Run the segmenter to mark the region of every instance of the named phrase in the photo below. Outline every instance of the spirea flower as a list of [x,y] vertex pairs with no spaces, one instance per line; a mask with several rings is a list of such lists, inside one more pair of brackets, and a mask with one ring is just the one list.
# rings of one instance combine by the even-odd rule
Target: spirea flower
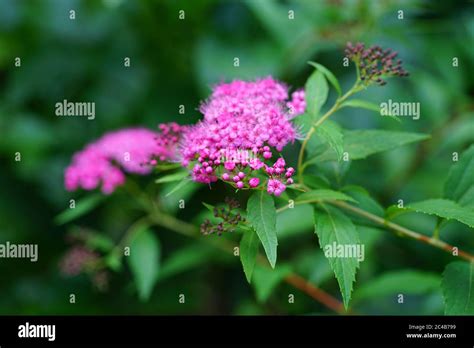
[[66,189],[71,191],[80,188],[87,190],[92,190],[100,186],[103,193],[108,194],[112,193],[116,187],[122,185],[125,181],[125,176],[123,171],[141,175],[148,174],[157,161],[166,161],[176,160],[178,156],[177,147],[182,127],[174,123],[160,125],[160,133],[142,128],[134,128],[121,130],[105,134],[102,138],[90,144],[83,150],[74,155],[72,163],[65,171],[65,183]]
[[221,179],[230,183],[237,188],[256,188],[260,182],[252,179],[257,176],[257,172],[266,166],[265,162],[271,160],[275,153],[282,151],[283,147],[294,140],[296,136],[296,131],[290,119],[296,115],[290,111],[287,103],[294,103],[299,112],[303,108],[301,100],[301,93],[294,95],[292,101],[288,101],[288,90],[285,85],[269,77],[253,82],[249,82],[237,80],[230,83],[216,86],[210,98],[202,104],[200,111],[204,114],[204,119],[185,133],[181,147],[182,161],[184,166],[192,165],[192,174],[195,181],[206,183],[211,183]]
[[364,84],[368,85],[372,83],[376,83],[380,85],[385,85],[386,81],[382,78],[393,76],[405,77],[409,75],[402,67],[402,61],[397,58],[398,53],[394,52],[390,49],[383,50],[380,46],[372,46],[366,49],[363,43],[352,44],[350,41],[346,47],[345,52],[346,56],[358,66],[360,77]]
[[293,183],[292,177],[295,171],[294,168],[290,167],[286,168],[286,164],[284,159],[280,157],[272,166],[266,166],[265,170],[270,178],[267,184],[267,192],[276,196],[280,196],[287,187],[285,186]]
[[305,93],[304,89],[300,89],[292,93],[292,98],[288,103],[287,101],[287,106],[289,110],[289,113],[294,117],[304,113],[306,108]]
[[158,125],[160,133],[156,138],[157,145],[156,152],[154,156],[161,161],[177,161],[179,157],[178,146],[180,140],[183,133],[187,128],[187,126],[182,126],[174,122],[169,123],[163,123]]

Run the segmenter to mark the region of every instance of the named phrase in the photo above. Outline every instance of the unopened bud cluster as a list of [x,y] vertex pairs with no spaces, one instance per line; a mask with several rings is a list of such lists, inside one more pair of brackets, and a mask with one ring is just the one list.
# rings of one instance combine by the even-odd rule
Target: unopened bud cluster
[[410,74],[403,69],[401,60],[397,58],[398,53],[389,49],[384,50],[379,46],[377,45],[366,48],[363,43],[356,43],[354,46],[350,41],[346,47],[345,52],[346,56],[356,64],[359,70],[360,78],[364,85],[375,83],[381,86],[386,84],[384,78],[394,76],[405,77]]
[[220,236],[224,232],[234,232],[238,224],[245,221],[238,210],[240,206],[238,202],[235,199],[227,198],[225,200],[226,205],[223,207],[213,207],[213,213],[214,217],[221,219],[222,221],[214,225],[208,218],[201,224],[200,230],[202,234],[207,235],[215,233]]
[[[109,281],[109,273],[104,268],[100,266],[101,259],[101,255],[95,251],[90,249],[84,245],[78,244],[74,244],[65,254],[60,261],[59,266],[60,271],[64,276],[71,277],[77,276],[81,274],[87,274],[89,277],[93,285],[100,291],[105,291],[108,289]],[[80,234],[78,238],[74,237],[74,242],[76,243],[85,235]]]

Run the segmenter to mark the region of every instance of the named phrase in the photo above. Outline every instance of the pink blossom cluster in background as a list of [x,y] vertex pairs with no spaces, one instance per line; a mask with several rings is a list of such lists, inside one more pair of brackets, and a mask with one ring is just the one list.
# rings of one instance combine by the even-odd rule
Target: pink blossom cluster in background
[[92,190],[100,186],[103,193],[109,194],[125,182],[125,176],[122,169],[126,172],[144,175],[149,173],[158,160],[177,160],[177,147],[181,127],[174,123],[160,125],[161,133],[142,128],[131,128],[108,133],[96,141],[90,144],[83,150],[74,155],[72,163],[65,171],[65,183],[66,189],[71,191],[80,188],[87,190]]
[[88,264],[92,264],[99,260],[99,254],[85,247],[81,246],[76,246],[72,248],[65,254],[60,263],[60,269],[62,274],[69,276],[74,276],[80,274]]
[[304,90],[294,91],[290,100],[287,86],[270,77],[250,82],[238,80],[228,83],[216,85],[211,95],[200,107],[204,119],[194,126],[181,126],[175,123],[159,125],[159,133],[141,128],[121,130],[107,134],[75,155],[72,163],[65,171],[65,183],[68,190],[80,188],[91,190],[101,186],[103,193],[111,193],[126,180],[123,171],[138,174],[148,174],[159,161],[180,161],[186,167],[190,168],[193,180],[209,184],[220,179],[230,183],[238,189],[259,187],[266,184],[267,193],[279,196],[293,180],[294,169],[286,166],[285,161],[278,154],[289,143],[295,140],[297,133],[290,119],[304,112],[306,107]]

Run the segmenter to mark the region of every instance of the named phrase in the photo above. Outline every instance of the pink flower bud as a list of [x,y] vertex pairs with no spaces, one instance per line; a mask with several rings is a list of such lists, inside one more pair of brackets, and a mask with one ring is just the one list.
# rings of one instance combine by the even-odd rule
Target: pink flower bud
[[232,171],[235,167],[235,163],[233,162],[225,162],[224,166],[226,170]]
[[270,167],[266,167],[266,169],[265,169],[268,174],[271,175],[274,173],[274,168]]
[[260,181],[259,178],[251,178],[249,181],[250,188],[251,187],[253,188],[258,186]]
[[280,157],[281,158],[277,158],[279,159],[275,162],[274,167],[285,167],[286,163],[284,159]]

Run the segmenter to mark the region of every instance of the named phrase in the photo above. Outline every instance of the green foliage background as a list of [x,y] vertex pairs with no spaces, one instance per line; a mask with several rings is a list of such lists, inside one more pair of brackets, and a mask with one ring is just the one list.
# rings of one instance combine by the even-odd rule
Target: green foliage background
[[[137,124],[154,128],[157,123],[173,120],[183,124],[196,122],[200,116],[196,109],[215,83],[236,78],[252,78],[271,74],[296,88],[303,85],[313,68],[305,63],[310,60],[326,65],[339,78],[344,89],[352,84],[354,69],[342,67],[343,47],[348,40],[396,48],[411,76],[407,79],[391,79],[386,87],[368,89],[362,96],[377,104],[388,99],[421,102],[421,120],[404,119],[400,124],[362,109],[343,109],[334,118],[347,129],[372,128],[428,133],[432,139],[352,163],[343,183],[362,185],[384,206],[441,196],[454,151],[461,153],[474,139],[474,13],[472,3],[443,1],[308,0],[190,1],[88,1],[60,0],[28,1],[0,0],[0,242],[39,243],[39,261],[35,263],[11,259],[0,259],[0,314],[194,314],[307,314],[330,313],[325,307],[285,284],[277,284],[289,266],[340,299],[338,284],[321,251],[305,208],[278,216],[280,273],[272,275],[256,266],[253,277],[264,286],[255,290],[247,283],[238,258],[220,253],[202,241],[191,240],[163,229],[152,229],[159,238],[162,271],[147,303],[139,300],[129,268],[112,274],[108,292],[97,291],[85,276],[66,278],[58,273],[58,262],[69,246],[64,237],[75,225],[92,229],[117,241],[139,216],[125,191],[118,191],[94,210],[71,224],[57,225],[53,217],[68,207],[69,199],[84,197],[86,193],[67,193],[63,187],[63,172],[73,153],[108,131]],[[363,234],[367,258],[361,265],[355,285],[353,310],[362,314],[442,314],[441,272],[452,256],[416,242],[398,238],[389,232],[375,230]],[[197,226],[203,219],[201,200],[213,204],[223,201],[223,191],[232,196],[232,191],[220,185],[211,191],[205,185],[197,186],[185,209],[177,211],[176,197],[168,199],[168,211]],[[56,118],[53,104],[63,100],[96,102],[96,120],[88,121],[83,118]],[[474,239],[470,228],[453,222],[440,231],[447,242],[474,253]],[[399,222],[418,231],[432,231],[436,220],[428,216],[409,214],[400,217]],[[406,293],[404,305],[398,305],[395,299],[397,293]],[[182,272],[174,272],[169,260],[184,266]],[[134,178],[144,188],[152,179]],[[123,57],[131,58],[131,68],[123,68]],[[76,294],[76,305],[68,304],[70,293]],[[177,302],[180,293],[186,294],[186,305]],[[295,20],[288,21],[288,9],[295,10]],[[22,162],[13,161],[17,150],[22,153]],[[76,20],[69,20],[69,9],[76,10]],[[233,67],[233,57],[240,57],[240,68]],[[13,66],[15,57],[21,57],[21,68]],[[296,295],[295,304],[288,304],[289,293]],[[178,20],[178,10],[185,10],[185,20]],[[185,116],[178,113],[180,103],[186,106]],[[296,151],[289,151],[290,162],[295,163]],[[404,10],[404,20],[396,19],[399,9]],[[453,69],[452,58],[459,58],[459,67]]]

